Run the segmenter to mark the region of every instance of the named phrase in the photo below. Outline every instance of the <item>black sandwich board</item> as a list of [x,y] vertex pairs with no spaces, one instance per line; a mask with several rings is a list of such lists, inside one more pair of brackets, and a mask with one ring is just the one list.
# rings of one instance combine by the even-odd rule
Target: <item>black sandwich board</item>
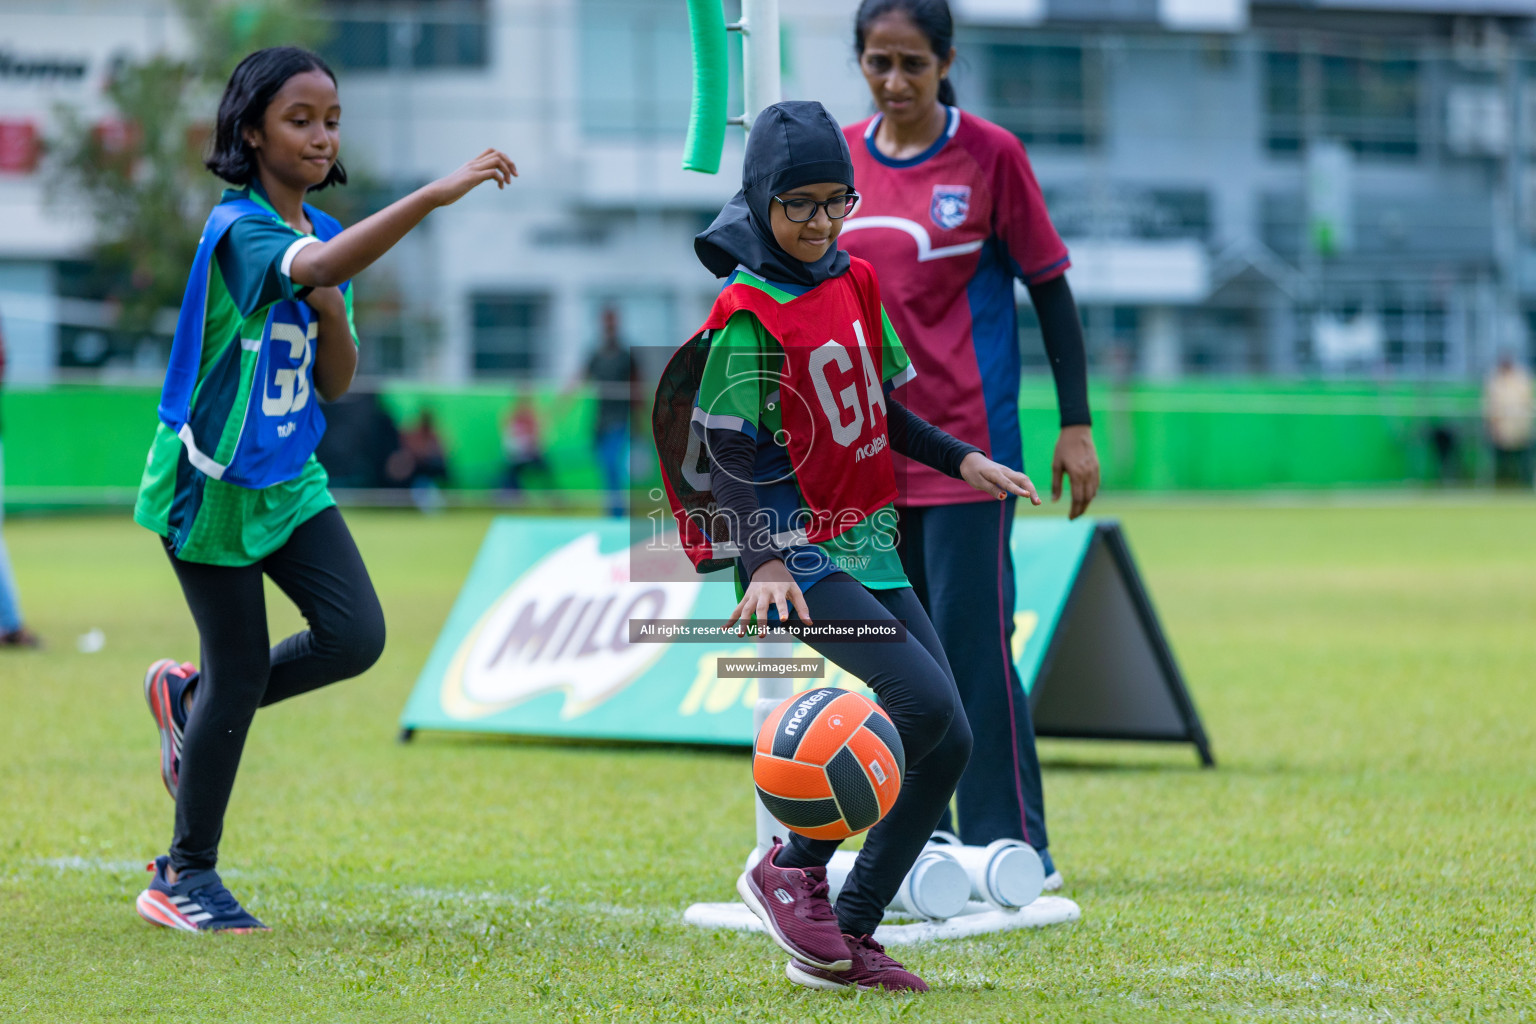
[[[1015,534],[1014,550],[1020,609],[1031,603],[1030,588],[1040,587],[1039,598],[1067,584],[1054,622],[1030,622],[1021,611],[1018,627],[1049,630],[1018,644],[1020,673],[1029,692],[1036,736],[1083,739],[1188,742],[1194,745],[1203,766],[1215,766],[1209,741],[1118,523],[1112,519],[1060,524],[1060,533],[1054,538],[1023,530]],[[1041,642],[1037,659],[1030,656],[1028,640]],[[1071,569],[1073,547],[1081,553]],[[1047,556],[1037,545],[1052,545]]]

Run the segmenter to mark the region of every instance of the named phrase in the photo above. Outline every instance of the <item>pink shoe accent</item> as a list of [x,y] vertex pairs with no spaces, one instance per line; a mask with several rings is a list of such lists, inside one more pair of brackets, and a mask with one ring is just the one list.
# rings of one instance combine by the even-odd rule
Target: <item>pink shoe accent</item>
[[178,910],[163,894],[150,890],[145,890],[139,894],[136,900],[136,909],[140,916],[152,924],[173,929],[195,932],[199,931],[198,926]]

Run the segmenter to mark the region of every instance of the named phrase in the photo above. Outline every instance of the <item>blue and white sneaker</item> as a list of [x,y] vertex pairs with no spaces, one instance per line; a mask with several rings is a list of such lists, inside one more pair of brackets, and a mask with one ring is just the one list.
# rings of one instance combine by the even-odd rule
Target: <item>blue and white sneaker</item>
[[161,659],[152,664],[146,672],[144,680],[144,696],[160,732],[160,755],[162,780],[168,793],[175,799],[179,782],[179,764],[187,716],[184,707],[184,697],[188,689],[194,685],[198,677],[197,669],[189,663],[178,664],[170,659]]
[[161,855],[148,868],[154,876],[148,888],[138,895],[135,906],[139,915],[151,924],[174,929],[195,932],[223,932],[239,934],[271,930],[242,907],[221,881],[216,871],[210,869],[183,872],[175,884],[167,881],[168,856]]

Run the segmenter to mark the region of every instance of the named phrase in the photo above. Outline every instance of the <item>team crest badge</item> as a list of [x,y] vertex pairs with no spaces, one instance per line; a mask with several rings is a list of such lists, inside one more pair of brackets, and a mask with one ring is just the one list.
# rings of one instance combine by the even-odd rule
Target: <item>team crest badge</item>
[[971,190],[969,186],[946,185],[935,185],[930,206],[930,217],[935,225],[944,230],[956,228],[964,222],[968,214]]

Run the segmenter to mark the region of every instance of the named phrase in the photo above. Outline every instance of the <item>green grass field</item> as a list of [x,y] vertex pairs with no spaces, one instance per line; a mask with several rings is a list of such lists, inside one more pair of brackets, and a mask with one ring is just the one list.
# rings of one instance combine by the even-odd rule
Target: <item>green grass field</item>
[[[382,662],[365,677],[263,712],[253,730],[229,816],[221,867],[232,890],[275,929],[269,935],[196,937],[150,928],[132,910],[145,862],[168,843],[172,809],[158,781],[155,733],[139,692],[144,665],[158,656],[196,657],[196,635],[154,538],[119,518],[10,519],[5,527],[31,621],[50,641],[43,653],[0,653],[0,1019],[8,1021],[781,1021],[798,1020],[1311,1021],[1533,1020],[1536,1008],[1536,503],[1473,500],[1288,507],[1216,502],[1109,505],[1094,511],[1121,516],[1213,740],[1221,768],[1202,772],[1188,748],[1043,742],[1054,854],[1084,915],[1077,925],[911,948],[901,955],[936,988],[926,998],[834,997],[793,988],[766,938],[685,929],[680,911],[695,899],[725,900],[753,830],[745,753],[559,745],[425,735],[407,747],[394,743],[395,721],[481,539],[486,514],[350,513],[386,608],[392,634]],[[107,639],[100,653],[77,653],[74,637],[98,627]],[[297,615],[274,599],[273,634],[296,627]]]

